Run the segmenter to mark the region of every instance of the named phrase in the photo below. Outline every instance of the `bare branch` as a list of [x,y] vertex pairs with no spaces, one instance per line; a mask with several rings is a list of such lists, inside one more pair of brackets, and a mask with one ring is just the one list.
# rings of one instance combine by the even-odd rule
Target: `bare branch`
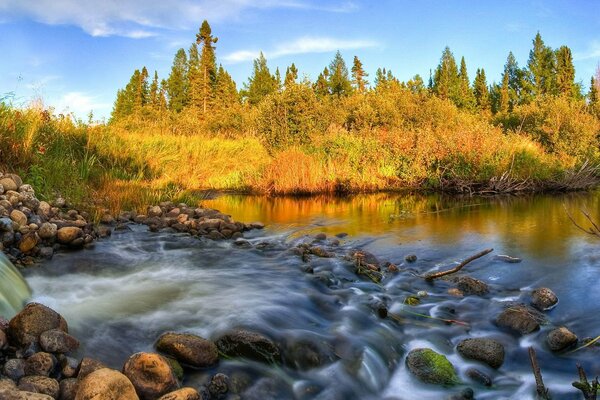
[[491,248],[480,252],[468,258],[460,263],[460,264],[453,268],[448,270],[435,273],[428,274],[424,276],[424,280],[430,281],[459,271],[466,265],[471,262],[488,254],[494,250]]

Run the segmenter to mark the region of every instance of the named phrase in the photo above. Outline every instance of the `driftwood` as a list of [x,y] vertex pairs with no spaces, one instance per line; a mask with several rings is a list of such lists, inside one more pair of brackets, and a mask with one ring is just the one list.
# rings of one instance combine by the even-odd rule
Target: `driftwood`
[[533,373],[535,378],[536,386],[537,398],[541,400],[550,400],[549,390],[544,385],[540,368],[538,364],[536,355],[535,351],[533,347],[529,347],[529,357],[531,362]]
[[591,225],[589,228],[585,228],[577,223],[569,212],[565,204],[563,202],[563,206],[567,215],[570,220],[577,228],[586,233],[592,235],[596,236],[600,238],[600,225],[594,221],[588,212],[582,209],[581,211],[587,220]]
[[579,376],[579,381],[573,382],[572,386],[580,390],[583,394],[585,400],[597,400],[597,393],[599,385],[598,378],[597,376],[590,384],[587,379],[586,375],[583,369],[580,364],[576,364]]
[[453,268],[445,271],[442,271],[425,275],[424,278],[425,280],[430,281],[451,274],[455,273],[461,270],[465,266],[469,263],[488,254],[494,250],[491,248],[482,251],[464,260],[460,264]]

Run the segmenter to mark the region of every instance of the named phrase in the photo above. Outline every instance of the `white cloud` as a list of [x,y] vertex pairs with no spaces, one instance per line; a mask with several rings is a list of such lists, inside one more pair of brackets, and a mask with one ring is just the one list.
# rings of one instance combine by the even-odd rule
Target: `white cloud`
[[589,44],[587,51],[582,52],[578,52],[574,54],[574,60],[577,61],[587,60],[597,58],[595,59],[600,59],[600,41],[594,41]]
[[[302,37],[293,41],[279,44],[272,51],[263,51],[266,58],[273,59],[289,55],[313,53],[323,53],[341,50],[360,49],[377,47],[381,46],[377,42],[370,40],[359,39],[355,40],[338,39],[327,37]],[[257,58],[260,52],[259,50],[240,50],[224,56],[223,58],[225,62],[234,63],[249,61]]]
[[54,105],[56,113],[61,113],[66,114],[73,113],[80,118],[85,118],[91,110],[98,114],[101,111],[110,110],[111,104],[107,103],[99,102],[97,96],[91,96],[83,92],[73,91],[75,92],[69,92],[63,95]]
[[0,14],[5,22],[11,18],[26,18],[50,25],[73,25],[79,27],[92,36],[122,36],[138,39],[157,35],[157,30],[164,29],[174,30],[191,29],[197,27],[202,20],[217,21],[240,16],[245,11],[255,9],[286,8],[291,9],[314,10],[329,12],[350,12],[358,9],[353,2],[337,0],[330,5],[324,6],[316,0],[289,0],[285,1],[269,0],[182,0],[176,1],[152,0],[0,0]]

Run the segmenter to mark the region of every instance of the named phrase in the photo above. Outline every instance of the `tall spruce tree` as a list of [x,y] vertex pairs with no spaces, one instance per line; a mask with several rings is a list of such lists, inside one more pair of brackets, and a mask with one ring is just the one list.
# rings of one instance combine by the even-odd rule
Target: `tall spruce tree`
[[296,81],[298,77],[298,70],[295,65],[296,64],[292,63],[291,66],[286,69],[286,71],[284,85],[287,88],[296,83]]
[[505,71],[502,78],[502,84],[499,91],[499,104],[497,108],[498,112],[504,113],[510,111],[510,97],[509,74]]
[[196,112],[200,112],[203,110],[204,102],[203,89],[203,80],[200,63],[200,55],[197,43],[193,43],[190,47],[188,51],[187,72],[187,76],[186,80],[188,84],[187,99],[187,106],[194,110]]
[[561,46],[556,52],[556,83],[559,94],[568,97],[579,97],[577,93],[578,89],[575,83],[575,67],[574,69],[572,54],[570,48],[566,46]]
[[443,99],[448,99],[456,102],[459,95],[459,87],[460,85],[459,74],[455,59],[449,47],[446,47],[443,52],[440,62],[434,73],[433,88],[434,93]]
[[353,65],[351,69],[352,77],[352,83],[355,89],[360,93],[364,93],[368,84],[366,78],[368,75],[364,70],[362,63],[357,56],[354,56]]
[[158,74],[156,70],[155,71],[154,76],[152,82],[150,86],[149,99],[149,103],[152,109],[157,110],[159,107],[159,100],[160,92]]
[[217,109],[227,109],[239,103],[239,94],[235,83],[228,72],[224,69],[222,65],[219,65],[217,72],[217,77],[215,91],[215,100],[214,102]]
[[339,97],[343,95],[351,94],[352,88],[347,67],[343,58],[339,50],[338,50],[335,55],[329,66],[329,81],[328,81],[331,94]]
[[253,61],[253,70],[252,75],[245,86],[245,95],[248,101],[252,105],[256,105],[266,96],[277,91],[279,84],[275,76],[272,75],[269,70],[266,59],[263,53],[261,52],[258,58]]
[[539,32],[538,32],[533,41],[533,47],[529,54],[528,66],[530,77],[529,77],[535,97],[547,94],[553,94],[556,92],[555,75],[555,66],[556,62],[555,58],[555,54],[550,47],[546,46],[543,41]]
[[590,89],[588,95],[588,103],[591,109],[596,110],[599,108],[600,103],[598,86],[596,80],[594,76],[592,76],[591,79],[590,85]]
[[477,69],[475,78],[473,86],[473,90],[477,109],[481,111],[486,111],[490,110],[490,100],[489,91],[487,83],[484,68],[480,69]]
[[218,41],[217,37],[212,36],[211,28],[207,21],[204,20],[196,37],[196,43],[202,45],[202,49],[199,62],[200,68],[202,103],[202,109],[203,113],[207,112],[210,102],[214,95],[214,91],[215,87],[217,70],[216,63],[215,48],[214,44]]
[[471,87],[465,60],[462,56],[458,80],[459,78],[459,84],[457,96],[456,103],[458,107],[471,110],[475,107],[475,98]]
[[182,48],[176,52],[170,74],[167,81],[168,106],[171,111],[180,112],[188,104],[188,88],[187,75],[188,77],[187,69],[188,67],[186,51]]
[[330,94],[328,82],[329,72],[327,66],[319,75],[314,85],[313,84],[313,89],[318,98],[322,98]]

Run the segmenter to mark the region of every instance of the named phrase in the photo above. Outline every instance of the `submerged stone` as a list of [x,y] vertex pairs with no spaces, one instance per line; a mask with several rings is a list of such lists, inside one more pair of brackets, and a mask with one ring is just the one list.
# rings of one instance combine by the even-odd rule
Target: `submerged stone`
[[448,361],[446,357],[428,348],[419,348],[411,351],[406,358],[406,364],[408,368],[417,378],[426,383],[441,385],[454,385],[460,383],[453,365]]

